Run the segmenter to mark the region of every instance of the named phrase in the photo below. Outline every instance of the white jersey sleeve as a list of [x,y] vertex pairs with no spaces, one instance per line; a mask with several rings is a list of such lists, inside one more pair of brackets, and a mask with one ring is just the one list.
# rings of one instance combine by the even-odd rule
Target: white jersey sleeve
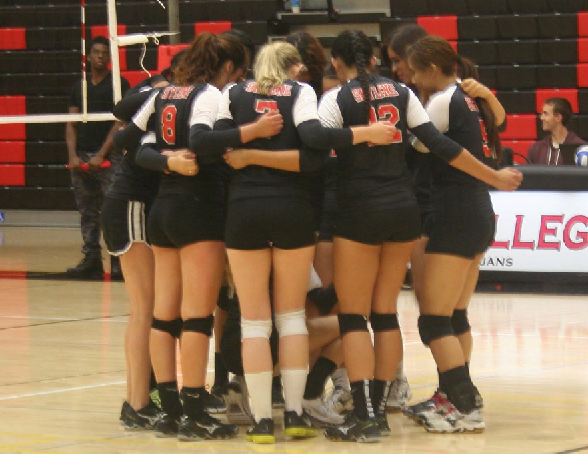
[[317,98],[313,88],[309,85],[304,83],[299,83],[300,89],[293,106],[293,115],[294,123],[296,127],[305,122],[311,120],[319,120],[317,105]]
[[218,112],[222,97],[220,90],[209,84],[196,97],[193,101],[189,124],[191,128],[194,124],[204,124],[212,129],[217,118]]
[[151,131],[148,132],[142,136],[141,141],[141,145],[148,144],[155,144],[156,142],[156,136],[155,132]]
[[[427,104],[426,110],[426,114],[438,131],[443,134],[449,130],[449,108],[454,90],[446,90],[437,94],[433,95]],[[414,148],[421,152],[428,153],[429,151],[425,145],[416,138],[413,142]]]
[[337,100],[341,87],[336,87],[325,93],[321,99],[318,111],[319,118],[323,126],[331,128],[343,128],[344,123],[342,114]]
[[160,90],[155,90],[146,100],[141,107],[133,117],[132,121],[137,127],[143,131],[147,131],[148,123],[150,118],[155,112],[155,101],[158,94]]
[[229,92],[232,87],[237,84],[233,83],[224,88],[222,93],[222,97],[219,108],[217,117],[216,121],[225,119],[229,120],[233,120],[232,114],[230,110],[230,103],[231,103],[230,99]]

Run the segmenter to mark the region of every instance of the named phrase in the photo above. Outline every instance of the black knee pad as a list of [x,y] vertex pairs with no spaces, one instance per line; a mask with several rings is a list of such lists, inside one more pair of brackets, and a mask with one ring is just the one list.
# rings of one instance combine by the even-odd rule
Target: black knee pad
[[338,316],[339,325],[341,336],[343,336],[349,332],[356,331],[363,331],[368,332],[368,319],[364,316],[359,314],[341,313]]
[[325,315],[329,314],[337,303],[338,302],[338,298],[334,288],[333,283],[325,289],[321,288],[316,288],[310,291],[308,294],[309,299],[316,305],[321,315]]
[[397,313],[377,313],[372,311],[370,316],[370,320],[372,328],[374,332],[379,332],[396,330],[400,329]]
[[475,385],[469,380],[460,383],[450,388],[447,393],[448,400],[463,414],[467,414],[474,410],[479,409],[483,407],[483,399]]
[[175,338],[179,338],[182,330],[182,319],[178,318],[174,320],[164,320],[153,318],[152,324],[152,328],[169,334]]
[[456,335],[460,335],[465,333],[471,330],[471,326],[470,326],[467,314],[467,309],[456,309],[453,313],[451,320],[452,325],[454,331]]
[[204,334],[210,337],[212,333],[214,321],[214,316],[210,314],[210,316],[202,318],[192,318],[184,320],[182,330],[184,332],[195,332]]
[[455,335],[452,324],[452,318],[448,316],[421,315],[418,320],[419,334],[424,345],[428,346],[432,341],[446,336]]

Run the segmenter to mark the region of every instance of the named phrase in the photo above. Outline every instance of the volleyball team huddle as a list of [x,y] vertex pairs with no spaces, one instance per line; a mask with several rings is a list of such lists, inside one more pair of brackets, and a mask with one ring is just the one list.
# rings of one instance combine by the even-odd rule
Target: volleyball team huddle
[[[115,144],[125,151],[102,209],[103,232],[110,254],[119,255],[132,305],[125,343],[127,362],[127,394],[120,420],[127,429],[154,429],[156,434],[186,440],[233,438],[238,435],[235,414],[241,412],[250,423],[245,439],[255,443],[275,443],[274,411],[283,406],[286,438],[314,438],[321,426],[327,439],[376,443],[391,432],[386,417],[387,406],[396,406],[431,432],[481,432],[486,427],[482,415],[483,401],[468,372],[473,342],[466,310],[476,285],[480,260],[494,238],[495,220],[488,188],[511,191],[520,185],[523,175],[511,168],[495,170],[501,151],[498,131],[506,122],[506,113],[490,90],[475,80],[475,66],[458,56],[447,41],[427,34],[418,26],[397,29],[385,49],[402,83],[378,75],[372,44],[363,31],[342,31],[332,45],[332,73],[323,80],[326,57],[316,38],[301,32],[256,50],[243,33],[201,34],[171,64],[171,82],[158,75],[133,88],[114,109],[115,116],[128,123],[116,133]],[[418,330],[423,343],[430,348],[439,370],[439,388],[430,400],[406,407],[409,392],[402,368],[403,346],[396,305],[409,265],[419,309]],[[212,395],[205,389],[210,337],[215,331],[216,375]],[[178,340],[183,386],[178,390],[175,350]],[[209,415],[223,406],[225,400],[228,424]],[[334,392],[326,398],[325,383],[333,376]],[[158,404],[149,397],[151,387],[158,389]],[[157,382],[150,385],[151,367]],[[228,371],[236,375],[229,384]]]

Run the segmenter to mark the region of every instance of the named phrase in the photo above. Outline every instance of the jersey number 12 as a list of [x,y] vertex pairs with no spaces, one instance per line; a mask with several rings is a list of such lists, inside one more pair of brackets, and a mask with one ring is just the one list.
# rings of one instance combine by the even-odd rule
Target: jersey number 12
[[[398,108],[392,104],[384,104],[378,106],[377,113],[375,107],[371,105],[370,112],[370,124],[373,124],[379,121],[387,120],[394,126],[396,126],[400,119],[400,114]],[[402,143],[402,132],[399,128],[394,135],[391,143]]]

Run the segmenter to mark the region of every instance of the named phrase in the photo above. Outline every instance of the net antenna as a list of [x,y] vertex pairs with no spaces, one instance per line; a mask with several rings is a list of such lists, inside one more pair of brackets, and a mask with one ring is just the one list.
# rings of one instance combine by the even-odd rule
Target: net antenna
[[163,36],[173,36],[179,34],[176,32],[162,31],[164,32],[151,32],[143,34],[133,34],[121,36],[116,37],[119,47],[131,45],[142,44],[142,52],[140,60],[140,64],[143,71],[146,72],[151,78],[151,74],[144,66],[144,60],[146,53],[147,47],[147,43],[151,40],[157,45],[159,45],[159,38]]

